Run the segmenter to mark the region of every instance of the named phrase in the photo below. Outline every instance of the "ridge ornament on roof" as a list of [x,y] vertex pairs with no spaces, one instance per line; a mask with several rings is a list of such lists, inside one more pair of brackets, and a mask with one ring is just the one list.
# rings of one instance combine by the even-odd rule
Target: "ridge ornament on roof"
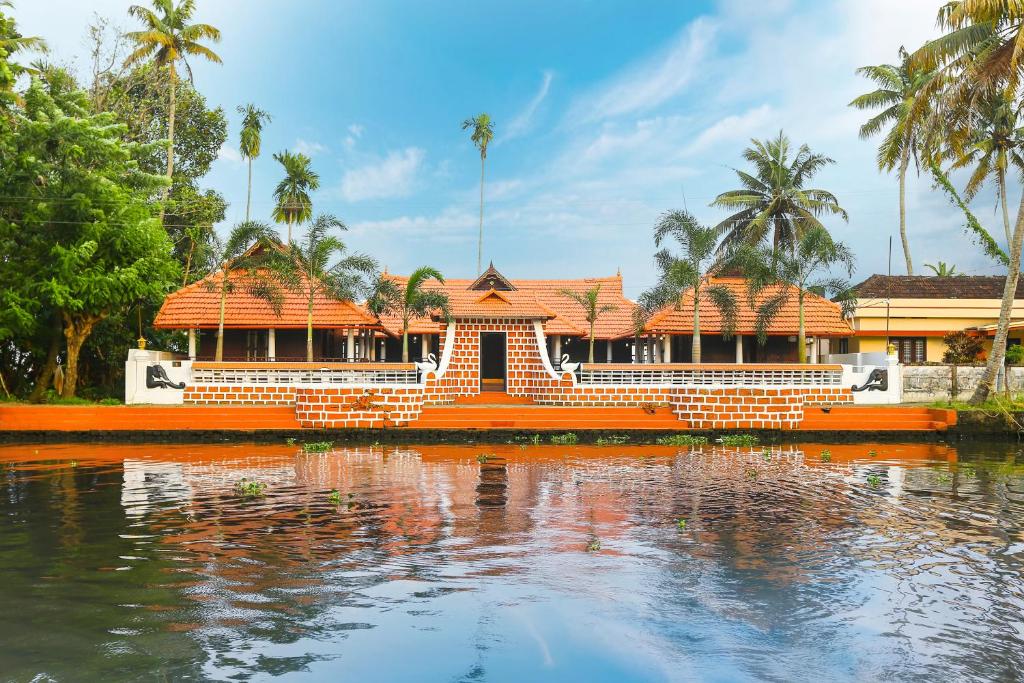
[[468,288],[469,290],[486,291],[516,291],[517,289],[508,279],[495,269],[492,261],[489,265],[488,269],[475,280]]

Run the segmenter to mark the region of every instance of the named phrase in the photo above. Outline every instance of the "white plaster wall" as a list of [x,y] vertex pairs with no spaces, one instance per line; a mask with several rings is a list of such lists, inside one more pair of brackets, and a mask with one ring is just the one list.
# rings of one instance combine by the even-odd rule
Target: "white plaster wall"
[[188,384],[191,380],[191,371],[192,361],[185,356],[161,351],[130,349],[125,367],[125,404],[147,404],[170,405],[183,403],[184,391],[170,388],[146,388],[146,368],[151,365],[162,365],[170,381]]

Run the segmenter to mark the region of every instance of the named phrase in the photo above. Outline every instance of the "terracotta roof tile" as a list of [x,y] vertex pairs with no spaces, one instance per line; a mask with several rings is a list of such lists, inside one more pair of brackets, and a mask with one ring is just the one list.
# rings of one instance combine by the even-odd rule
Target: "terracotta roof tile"
[[[307,303],[303,295],[284,289],[284,300],[280,316],[276,315],[268,303],[249,294],[244,287],[245,272],[232,271],[231,280],[239,285],[228,295],[225,310],[225,328],[305,328],[307,323]],[[167,296],[154,321],[154,327],[167,329],[216,328],[219,322],[220,286],[222,275],[214,274],[181,289]],[[376,325],[376,320],[354,302],[332,300],[320,293],[314,300],[313,324],[319,328],[338,328]]]
[[[851,326],[843,316],[839,305],[817,295],[806,293],[804,305],[806,335],[849,336],[853,333]],[[679,307],[669,306],[654,314],[648,323],[647,330],[652,333],[693,334],[693,295],[691,290],[684,294]],[[756,331],[756,311],[748,304],[746,280],[740,277],[709,278],[708,283],[727,286],[736,297],[739,303],[735,333],[752,336]],[[788,302],[770,324],[768,330],[768,335],[795,335],[798,331],[798,308],[795,290]],[[701,332],[705,334],[720,334],[722,330],[722,315],[706,296],[701,298],[700,321]],[[777,293],[780,286],[769,288],[759,296],[758,303]]]
[[[1005,276],[957,276],[949,277],[927,276],[891,276],[876,274],[871,276],[854,288],[859,298],[902,298],[935,299],[1002,299],[1005,282]],[[1024,277],[1018,281],[1015,298],[1024,298]]]

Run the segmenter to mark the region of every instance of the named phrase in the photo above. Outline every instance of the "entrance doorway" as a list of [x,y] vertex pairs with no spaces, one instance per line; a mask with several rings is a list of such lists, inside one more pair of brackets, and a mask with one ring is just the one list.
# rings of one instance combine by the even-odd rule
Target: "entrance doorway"
[[493,392],[506,392],[506,334],[498,332],[482,332],[480,336],[480,366],[481,392],[495,391]]

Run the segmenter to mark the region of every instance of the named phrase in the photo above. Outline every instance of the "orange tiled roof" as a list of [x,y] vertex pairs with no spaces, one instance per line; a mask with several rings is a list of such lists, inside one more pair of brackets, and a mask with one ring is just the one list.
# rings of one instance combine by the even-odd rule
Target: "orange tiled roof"
[[[280,316],[276,315],[268,303],[249,294],[243,286],[245,272],[233,271],[230,279],[238,284],[228,296],[225,311],[225,328],[305,328],[307,323],[307,301],[301,294],[283,289],[284,299]],[[223,276],[217,273],[191,284],[167,296],[154,321],[154,327],[167,329],[218,328],[220,298],[219,287]],[[376,320],[358,305],[347,301],[340,301],[318,294],[314,300],[313,325],[318,328],[372,327],[378,324]],[[207,287],[211,282],[214,288]]]
[[[853,330],[843,315],[839,305],[815,294],[806,293],[804,302],[805,330],[808,335],[829,336],[852,336]],[[654,314],[647,324],[647,331],[652,333],[693,334],[693,295],[691,290],[684,294],[679,307],[669,306]],[[731,290],[737,299],[738,307],[735,333],[753,336],[756,331],[756,311],[748,305],[746,279],[739,277],[717,277],[708,279],[708,284],[725,286]],[[787,303],[772,321],[768,328],[768,335],[795,335],[798,331],[798,311],[797,296],[794,289]],[[722,330],[721,314],[708,298],[702,296],[700,311],[700,325],[702,333],[719,334]],[[757,304],[777,293],[781,286],[767,288],[758,298]]]
[[[623,296],[621,275],[602,278],[543,280],[508,280],[516,289],[512,291],[497,291],[493,293],[508,299],[504,310],[498,301],[477,302],[487,292],[469,289],[477,280],[449,279],[442,285],[433,281],[426,283],[423,287],[445,292],[451,300],[453,317],[483,317],[489,311],[493,316],[508,317],[546,318],[545,331],[548,335],[587,336],[589,329],[583,310],[577,303],[558,293],[563,289],[584,292],[601,283],[598,305],[614,305],[617,310],[601,313],[595,326],[595,339],[617,338],[629,333],[634,304]],[[418,318],[410,322],[410,334],[438,333],[441,323],[427,318]],[[396,336],[401,334],[401,318],[396,314],[381,316],[381,323],[388,332]],[[391,275],[395,282],[404,287],[407,277]]]

